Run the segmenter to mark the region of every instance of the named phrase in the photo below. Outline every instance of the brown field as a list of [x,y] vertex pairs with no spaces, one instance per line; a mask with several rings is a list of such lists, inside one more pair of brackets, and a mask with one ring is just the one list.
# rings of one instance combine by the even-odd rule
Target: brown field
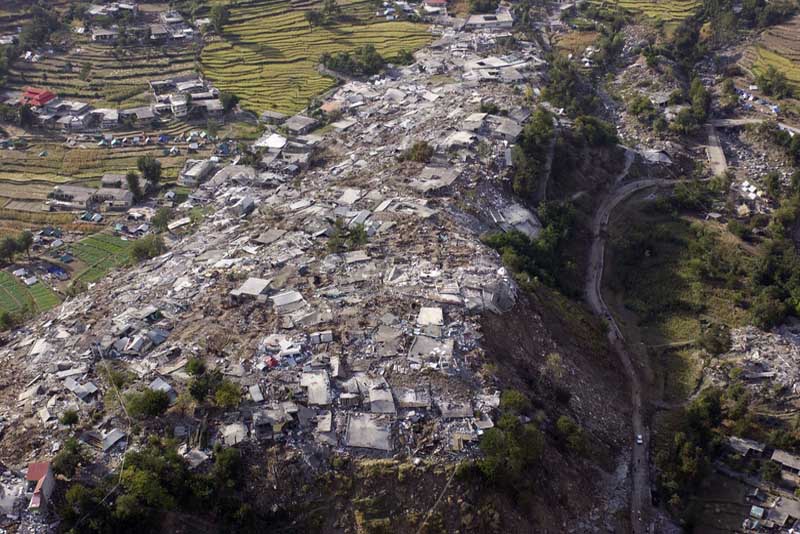
[[595,43],[599,34],[597,31],[572,31],[568,33],[560,35],[556,39],[556,48],[560,51],[566,53],[571,53],[574,55],[581,55],[587,47]]

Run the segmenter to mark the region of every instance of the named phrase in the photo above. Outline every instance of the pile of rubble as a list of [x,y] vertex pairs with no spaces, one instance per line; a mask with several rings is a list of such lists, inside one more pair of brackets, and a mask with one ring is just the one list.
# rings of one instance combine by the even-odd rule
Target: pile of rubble
[[[0,355],[19,383],[15,398],[5,400],[2,412],[9,425],[4,446],[17,446],[31,457],[52,452],[26,446],[61,426],[57,419],[68,410],[101,413],[113,392],[102,374],[109,361],[136,374],[140,386],[165,391],[174,403],[190,379],[184,367],[190,357],[199,357],[241,386],[245,399],[238,411],[208,423],[211,441],[232,445],[245,440],[282,440],[302,446],[426,455],[458,454],[492,425],[500,394],[482,380],[481,313],[504,313],[513,307],[518,290],[496,254],[479,241],[480,231],[517,229],[535,237],[541,227],[534,214],[508,197],[502,185],[509,172],[511,148],[531,110],[508,82],[537,78],[536,45],[525,44],[512,56],[494,57],[476,34],[448,34],[449,43],[420,52],[419,63],[378,81],[346,83],[327,102],[344,115],[314,146],[327,162],[295,178],[284,171],[229,165],[201,184],[180,209],[201,208],[206,216],[193,232],[171,235],[168,253],[127,271],[117,273],[13,335]],[[127,422],[118,413],[104,416],[80,438],[113,463],[128,440]],[[400,162],[398,155],[421,140],[433,147],[434,155],[429,163]],[[173,435],[189,442],[200,424],[187,415],[173,428]],[[182,450],[195,466],[209,457],[193,443]],[[262,139],[267,150],[293,142],[273,136],[277,128]],[[482,103],[500,103],[504,111],[492,114],[477,111]],[[468,199],[480,208],[467,217],[461,208]],[[180,233],[190,224],[187,216],[169,227]],[[446,74],[447,83],[435,83],[435,74]],[[479,183],[482,199],[473,197]]]

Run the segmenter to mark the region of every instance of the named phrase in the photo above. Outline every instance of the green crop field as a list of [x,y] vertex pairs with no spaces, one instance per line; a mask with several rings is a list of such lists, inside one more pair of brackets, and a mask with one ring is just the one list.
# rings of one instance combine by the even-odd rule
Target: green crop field
[[742,60],[746,67],[756,76],[764,72],[769,66],[773,66],[785,75],[796,94],[800,93],[800,62],[797,60],[772,50],[764,46],[756,45],[747,50]]
[[614,6],[634,13],[638,13],[655,20],[667,23],[674,23],[679,22],[694,14],[703,3],[699,0],[660,0],[656,1],[638,0],[616,0],[613,2],[608,2],[604,1],[595,3],[601,3],[608,7]]
[[52,290],[40,281],[28,287],[8,272],[0,271],[0,311],[16,314],[23,313],[39,313],[50,309],[60,304],[61,300]]
[[100,233],[87,237],[76,243],[69,245],[66,249],[85,264],[86,268],[78,275],[77,279],[87,283],[96,282],[105,276],[110,270],[127,264],[130,257],[129,250],[132,243],[108,234]]
[[328,26],[311,28],[304,17],[304,10],[294,6],[285,0],[255,0],[231,8],[231,22],[226,26],[223,39],[206,44],[201,56],[204,73],[218,88],[238,94],[244,106],[255,111],[273,110],[290,113],[304,109],[313,97],[331,88],[335,81],[317,72],[318,58],[326,52],[352,51],[365,44],[373,44],[381,55],[390,60],[402,51],[413,51],[427,44],[432,39],[426,25],[407,22],[387,22],[374,17],[375,4],[360,1],[348,4],[342,8],[348,20]]

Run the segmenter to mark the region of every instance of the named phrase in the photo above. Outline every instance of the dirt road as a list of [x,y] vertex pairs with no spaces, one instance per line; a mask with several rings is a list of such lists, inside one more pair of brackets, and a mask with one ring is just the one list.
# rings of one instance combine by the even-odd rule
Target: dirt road
[[[649,436],[644,424],[640,378],[627,351],[624,338],[602,296],[601,287],[603,275],[606,239],[605,232],[611,213],[617,205],[632,194],[651,187],[672,185],[677,182],[661,179],[646,179],[617,186],[601,204],[596,213],[592,225],[593,238],[586,281],[586,297],[592,310],[606,321],[609,327],[609,341],[619,356],[631,385],[633,435],[631,435],[633,480],[631,511],[632,532],[638,534],[647,532],[650,514],[650,487],[648,463],[648,452]],[[633,160],[626,157],[626,165],[623,173],[615,183],[617,184],[624,179]],[[643,444],[636,444],[639,434],[643,439]]]

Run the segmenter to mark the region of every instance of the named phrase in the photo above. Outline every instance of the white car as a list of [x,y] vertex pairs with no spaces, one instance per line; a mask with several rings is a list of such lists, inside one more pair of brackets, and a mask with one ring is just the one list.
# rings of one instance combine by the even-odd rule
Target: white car
[[636,438],[636,442],[638,445],[642,445],[643,443],[643,437],[641,434],[637,434]]

